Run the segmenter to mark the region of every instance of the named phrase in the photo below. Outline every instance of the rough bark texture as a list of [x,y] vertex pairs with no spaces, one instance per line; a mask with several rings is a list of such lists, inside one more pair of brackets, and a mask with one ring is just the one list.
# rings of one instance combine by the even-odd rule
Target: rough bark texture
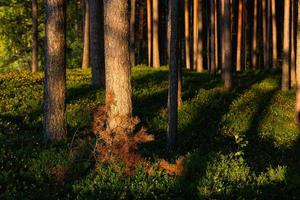
[[197,61],[198,47],[198,27],[199,5],[199,0],[194,0],[193,4],[194,8],[193,13],[193,69],[196,69],[197,65]]
[[189,71],[191,69],[191,65],[190,52],[190,39],[189,22],[189,0],[185,0],[184,9],[185,26],[185,55],[186,67]]
[[236,61],[236,71],[241,71],[242,67],[242,58],[241,60],[242,54],[242,49],[241,51],[242,45],[242,38],[243,20],[243,0],[238,0],[238,14],[237,36],[237,44]]
[[178,57],[177,59],[178,53],[178,9],[179,11],[178,4],[178,0],[170,0],[171,2],[171,24],[170,57],[170,61],[169,84],[169,93],[168,124],[167,146],[168,150],[172,150],[174,148],[176,141],[177,130],[178,118],[178,98],[177,94],[178,88]]
[[277,47],[277,32],[276,15],[276,1],[271,1],[272,13],[272,49],[273,47],[272,52],[272,57],[273,61],[272,66],[273,68],[277,68],[278,66],[278,55],[277,50],[278,52]]
[[103,21],[103,1],[101,0],[90,0],[90,62],[92,70],[92,84],[95,86],[104,86],[105,84],[105,71],[104,46],[104,42]]
[[83,54],[82,65],[82,69],[86,69],[89,68],[90,64],[90,7],[89,0],[83,0],[83,5],[85,9],[84,10],[84,31],[83,36],[84,34],[83,45]]
[[32,0],[32,64],[31,69],[32,73],[34,73],[38,71],[38,7],[37,0]]
[[135,52],[135,30],[136,14],[136,0],[131,0],[130,3],[131,1],[130,20],[130,60],[131,66],[135,66],[136,65]]
[[203,0],[199,0],[198,17],[198,41],[197,58],[197,66],[196,71],[198,72],[202,72],[204,71],[203,56],[203,51],[204,47],[203,42]]
[[290,0],[284,0],[284,24],[283,29],[284,27],[283,34],[283,56],[282,75],[282,90],[284,91],[288,91],[289,89],[289,84],[290,76],[289,72],[290,56],[290,13]]
[[131,117],[132,113],[131,86],[131,80],[129,48],[129,44],[128,40],[129,36],[129,25],[127,12],[128,6],[127,0],[104,0],[104,27],[105,49],[105,57],[106,79],[106,103],[108,107],[108,124],[111,129],[113,129],[122,125],[122,120],[125,117]]
[[151,67],[152,65],[152,0],[147,0],[147,29],[148,45],[148,66]]
[[255,69],[257,68],[258,53],[257,42],[258,26],[258,0],[254,0],[254,4],[253,9],[254,9],[253,20],[253,30],[252,47],[252,68]]
[[297,85],[296,96],[295,116],[295,121],[299,126],[300,122],[300,1],[298,1],[297,4],[298,9],[297,18],[297,30],[296,45],[297,49],[296,54],[296,81]]
[[65,56],[66,36],[66,31],[65,33],[66,25],[66,4],[65,0],[46,0],[46,55],[44,99],[44,137],[45,141],[57,141],[62,139],[66,137],[67,132],[66,125],[66,106],[65,102],[66,96],[66,60]]
[[290,65],[290,82],[292,87],[296,85],[296,68],[295,51],[295,28],[294,23],[295,13],[295,9],[294,5],[295,1],[293,0],[291,0],[291,18],[290,27],[291,32],[290,43],[291,58]]
[[157,69],[160,68],[160,62],[159,45],[159,5],[158,1],[160,0],[153,0],[153,67]]
[[224,90],[227,91],[231,90],[233,86],[232,74],[231,57],[232,50],[231,47],[231,25],[230,4],[230,0],[226,0],[222,1],[224,4],[224,8],[223,27],[223,39],[224,59],[223,72],[224,86]]
[[215,22],[214,12],[215,6],[214,1],[210,1],[210,28],[209,26],[210,30],[210,62],[211,72],[212,74],[216,74],[216,68],[215,51]]

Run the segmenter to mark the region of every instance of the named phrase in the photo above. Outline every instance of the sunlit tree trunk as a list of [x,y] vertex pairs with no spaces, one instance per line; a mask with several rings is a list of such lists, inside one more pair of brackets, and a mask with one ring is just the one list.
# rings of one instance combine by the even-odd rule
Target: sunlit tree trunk
[[189,0],[185,0],[184,10],[185,26],[185,55],[186,67],[189,71],[191,69],[191,65],[190,52],[190,39],[189,22]]
[[136,0],[131,0],[130,3],[131,3],[130,8],[131,6],[130,13],[130,58],[131,66],[135,66],[136,65],[135,58],[135,29],[136,13]]
[[257,68],[258,53],[257,42],[258,26],[258,0],[254,0],[254,4],[253,9],[254,9],[253,20],[253,30],[252,47],[252,68],[255,69]]
[[236,61],[236,71],[241,71],[242,65],[242,40],[243,22],[243,0],[238,0],[238,15],[237,22],[238,20],[237,27],[237,44]]
[[[300,1],[297,2],[298,11],[297,16],[297,30],[296,45],[297,49],[296,54],[296,81],[297,85],[296,94],[296,98],[295,115],[295,121],[299,126],[300,124]],[[296,16],[295,17],[296,19]]]
[[198,19],[199,7],[199,0],[194,0],[193,3],[193,35],[193,69],[196,69],[197,67],[197,61],[198,45],[198,23],[199,17]]
[[152,0],[147,0],[147,30],[148,46],[148,66],[151,67],[152,65]]
[[89,68],[90,62],[90,5],[89,0],[83,0],[84,14],[84,19],[83,26],[84,24],[83,35],[84,35],[83,40],[83,52],[82,65],[82,69],[86,69]]
[[159,5],[158,1],[160,0],[153,0],[153,67],[157,69],[160,67],[160,61],[159,44]]
[[247,25],[248,21],[247,14],[247,0],[243,0],[243,17],[242,33],[243,37],[242,35],[243,40],[242,42],[241,59],[242,59],[241,64],[241,69],[239,70],[244,70],[246,68],[247,60],[247,30],[248,32]]
[[178,118],[178,98],[177,94],[178,88],[178,43],[179,40],[178,35],[178,9],[179,11],[178,4],[178,0],[170,0],[171,2],[171,10],[170,8],[171,16],[171,24],[170,57],[170,61],[169,84],[169,98],[168,103],[169,101],[168,110],[168,125],[167,146],[168,150],[172,150],[174,148],[176,141],[177,130]]
[[273,62],[272,64],[273,68],[277,68],[278,66],[278,55],[277,50],[278,52],[277,47],[277,32],[276,15],[276,1],[272,0],[274,1],[271,1],[272,13],[272,49],[273,47],[272,52],[272,56]]
[[32,0],[32,36],[32,62],[31,69],[32,73],[34,73],[38,71],[38,7],[37,0]]
[[95,86],[104,86],[105,84],[105,70],[104,45],[104,36],[103,25],[104,27],[103,20],[104,15],[103,12],[103,1],[101,0],[90,0],[90,63],[92,71],[92,84]]
[[203,0],[199,0],[198,11],[198,39],[197,56],[197,69],[196,67],[197,72],[202,72],[204,71],[203,56],[203,47],[204,49],[203,40],[203,6]]
[[295,1],[293,0],[291,0],[291,20],[290,25],[291,35],[290,39],[291,37],[290,49],[291,53],[290,70],[291,86],[295,86],[296,84],[296,68],[295,51],[295,28],[294,24],[295,18]]
[[289,89],[289,84],[290,76],[289,72],[290,56],[290,0],[284,0],[284,24],[283,29],[284,27],[283,34],[283,56],[282,75],[282,90],[284,91],[288,91]]
[[46,0],[46,57],[45,74],[44,97],[44,137],[45,141],[57,141],[61,140],[65,138],[67,133],[66,122],[66,106],[65,102],[66,98],[66,59],[65,55],[66,39],[66,1],[62,0]]
[[104,27],[105,49],[105,57],[106,79],[106,103],[108,107],[108,122],[109,128],[113,129],[122,125],[124,118],[131,117],[132,113],[131,86],[131,74],[130,65],[129,44],[128,40],[129,36],[129,22],[127,17],[128,1],[126,0],[104,0]]
[[212,74],[216,74],[215,51],[215,20],[214,13],[215,5],[214,1],[210,1],[210,28],[209,26],[210,30],[210,62],[211,72]]

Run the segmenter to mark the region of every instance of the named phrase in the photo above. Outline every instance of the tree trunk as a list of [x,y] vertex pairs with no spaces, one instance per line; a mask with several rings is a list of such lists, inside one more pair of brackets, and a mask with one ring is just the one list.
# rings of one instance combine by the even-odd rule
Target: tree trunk
[[131,66],[135,66],[136,65],[135,58],[135,30],[136,14],[136,0],[131,0],[130,3],[131,1],[130,20],[130,60]]
[[83,56],[82,65],[82,69],[86,69],[89,68],[90,62],[90,11],[89,0],[83,0],[84,8],[85,6],[84,13],[84,31],[83,36],[84,34],[83,45]]
[[274,69],[278,67],[278,55],[277,50],[278,52],[277,47],[277,32],[276,15],[276,1],[271,1],[272,13],[272,49],[273,47],[272,52],[272,57],[273,61],[272,65]]
[[65,102],[66,96],[66,59],[65,55],[66,37],[66,1],[62,0],[47,0],[46,3],[46,62],[45,71],[44,106],[44,137],[45,141],[57,141],[61,140],[65,138],[67,133],[66,122],[66,106]]
[[138,43],[138,53],[137,60],[138,64],[141,64],[143,62],[144,58],[144,40],[144,28],[145,16],[144,5],[144,1],[140,1],[139,8],[139,29],[138,27],[139,32]]
[[215,6],[214,1],[210,1],[210,19],[210,64],[211,70],[210,70],[212,74],[216,74],[215,51],[215,21],[214,12]]
[[231,12],[230,5],[230,0],[226,0],[222,1],[224,8],[223,28],[223,42],[224,56],[223,73],[224,85],[224,89],[225,91],[229,91],[232,89],[233,85],[232,75],[231,56],[232,51],[231,46],[231,19],[230,10]]
[[[300,1],[297,2],[298,11],[297,16],[297,30],[296,45],[297,49],[296,54],[296,81],[297,85],[296,94],[296,98],[295,115],[295,121],[299,126],[300,122]],[[296,15],[295,18],[296,20]]]
[[198,46],[198,22],[199,4],[199,0],[194,0],[193,4],[194,8],[193,13],[193,69],[196,69],[197,67],[197,62]]
[[247,15],[247,0],[243,0],[243,14],[242,19],[243,17],[242,30],[243,28],[242,33],[243,41],[242,41],[241,58],[242,59],[241,64],[240,71],[244,70],[246,68],[247,60],[247,22],[248,24]]
[[148,45],[148,66],[151,67],[152,65],[152,0],[147,0],[147,29]]
[[262,0],[262,18],[263,34],[263,50],[264,64],[264,68],[267,69],[269,68],[269,60],[268,43],[268,39],[267,34],[268,36],[267,29],[268,31],[267,18],[267,0]]
[[160,61],[159,44],[159,5],[158,1],[160,0],[153,0],[153,67],[156,69],[160,68]]
[[34,73],[38,71],[38,7],[37,0],[32,0],[32,36],[32,64],[31,69],[32,73]]
[[174,148],[176,141],[177,130],[178,118],[178,98],[177,94],[178,88],[178,37],[178,9],[179,11],[178,4],[178,0],[170,0],[171,2],[171,24],[170,57],[170,61],[169,84],[169,93],[168,124],[167,147],[168,150],[172,150]]
[[[215,37],[215,63],[216,67],[215,65],[216,71],[217,71],[219,67],[218,52],[218,33],[219,35],[218,30],[219,32],[218,25],[218,1],[216,0],[214,0],[214,19],[215,25],[214,29],[215,35],[214,33]],[[199,49],[199,46],[198,47]]]
[[191,65],[190,52],[190,39],[189,22],[189,0],[185,0],[184,10],[185,26],[185,55],[186,67],[189,71],[191,69]]
[[240,72],[242,68],[242,40],[243,22],[243,0],[238,0],[238,15],[237,22],[238,20],[237,31],[237,43],[236,60],[236,71]]
[[296,85],[296,68],[295,51],[295,28],[294,24],[295,18],[295,4],[294,0],[291,0],[291,20],[290,24],[291,36],[291,43],[290,41],[291,49],[291,59],[290,63],[291,67],[290,72],[291,81],[291,85],[292,87]]
[[106,80],[106,103],[108,107],[108,124],[110,129],[114,129],[122,125],[123,118],[131,117],[132,113],[131,86],[131,80],[129,46],[128,40],[129,34],[129,25],[127,12],[128,6],[127,0],[104,0],[104,27],[105,49],[105,58]]
[[197,69],[196,67],[197,72],[202,72],[204,71],[203,56],[203,0],[199,0],[198,15],[198,42],[197,59]]
[[290,55],[290,0],[284,0],[284,17],[283,44],[283,56],[282,75],[282,90],[284,91],[288,91],[289,89],[289,82],[290,78],[289,73]]
[[90,0],[90,54],[90,62],[92,70],[92,84],[97,87],[106,85],[105,84],[105,71],[104,46],[104,42],[103,21],[103,1],[101,0]]
[[254,5],[253,10],[254,8],[253,23],[253,30],[252,47],[252,67],[253,69],[257,69],[258,52],[257,43],[258,26],[258,0],[254,0]]

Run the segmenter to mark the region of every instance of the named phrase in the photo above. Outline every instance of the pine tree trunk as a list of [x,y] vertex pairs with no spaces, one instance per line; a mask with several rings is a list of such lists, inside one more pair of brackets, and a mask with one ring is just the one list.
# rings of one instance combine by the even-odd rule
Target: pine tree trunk
[[199,5],[199,0],[194,0],[193,5],[194,6],[193,13],[193,69],[196,69],[197,67],[197,62],[198,46],[198,21]]
[[272,13],[272,49],[273,47],[272,51],[272,55],[273,63],[272,62],[273,69],[277,68],[278,66],[278,55],[277,50],[278,52],[277,47],[277,32],[276,15],[276,1],[271,1]]
[[135,30],[136,14],[136,0],[132,0],[130,1],[131,3],[130,20],[130,60],[131,66],[135,66],[136,65],[135,58]]
[[231,12],[230,4],[230,0],[225,0],[223,1],[224,5],[224,9],[223,28],[223,39],[224,59],[223,71],[224,85],[224,89],[225,91],[229,91],[232,89],[233,85],[232,71],[231,60],[231,55],[232,51],[231,46],[231,17],[230,10]]
[[186,65],[186,69],[190,70],[191,68],[190,50],[190,39],[189,22],[189,0],[185,0],[184,10],[185,26],[185,57]]
[[215,6],[214,1],[210,1],[210,33],[210,62],[211,72],[212,74],[216,74],[215,51],[215,21],[214,12]]
[[215,43],[214,41],[215,45],[215,63],[216,67],[215,65],[216,71],[217,71],[219,67],[218,52],[218,33],[219,35],[218,30],[219,32],[218,27],[218,8],[217,10],[218,6],[218,1],[216,0],[214,0],[214,21],[215,25],[214,29]]
[[32,36],[32,64],[31,69],[32,73],[34,73],[38,71],[38,7],[37,0],[32,0]]
[[114,129],[122,125],[123,118],[131,117],[132,113],[131,86],[131,74],[130,65],[129,44],[128,40],[129,36],[129,25],[127,12],[128,6],[127,0],[104,0],[104,27],[105,49],[105,58],[106,80],[106,103],[108,107],[108,122],[109,128]]
[[171,2],[171,24],[170,57],[170,61],[169,84],[169,93],[168,124],[167,147],[168,151],[173,150],[174,147],[176,142],[177,129],[178,119],[178,98],[177,94],[178,88],[178,43],[178,9],[179,11],[178,4],[178,0],[170,0]]
[[262,0],[262,18],[263,34],[263,52],[264,68],[267,69],[269,68],[269,61],[268,54],[269,56],[268,47],[268,39],[267,34],[268,36],[267,29],[268,31],[267,16],[267,0]]
[[203,40],[203,0],[199,0],[198,13],[198,41],[197,58],[197,69],[196,67],[197,72],[202,72],[204,71],[203,56],[203,47],[204,49]]
[[258,52],[257,43],[258,26],[258,0],[254,0],[254,4],[253,9],[254,9],[253,22],[253,30],[252,47],[252,67],[253,69],[257,69]]
[[296,98],[295,115],[295,121],[299,126],[300,124],[300,1],[298,1],[297,4],[298,10],[297,17],[295,15],[295,19],[297,18],[297,22],[296,45],[297,49],[296,54],[296,82],[297,86],[296,93]]
[[67,133],[66,122],[66,106],[65,102],[66,96],[66,59],[65,55],[66,37],[66,1],[62,0],[47,0],[46,3],[46,62],[45,71],[44,106],[44,137],[45,141],[57,141],[61,140],[65,138]]
[[85,6],[84,13],[84,23],[83,21],[84,27],[84,31],[83,36],[84,34],[83,45],[83,54],[82,65],[82,69],[86,69],[89,68],[90,64],[90,11],[89,0],[83,0],[84,8]]
[[240,72],[242,68],[242,40],[243,22],[243,0],[238,0],[238,15],[237,22],[238,20],[237,31],[237,44],[236,61],[236,71]]
[[282,90],[284,91],[288,91],[289,89],[290,74],[289,73],[290,55],[290,0],[284,0],[284,24],[283,29],[284,27],[283,36],[283,56],[282,75]]
[[105,71],[104,46],[104,42],[103,21],[103,16],[104,18],[103,9],[103,1],[101,0],[90,0],[90,61],[92,72],[92,84],[97,87],[106,85],[105,84]]
[[292,87],[296,85],[296,68],[295,51],[295,28],[294,24],[295,18],[295,4],[294,0],[291,0],[291,23],[290,21],[291,38],[290,36],[291,40],[290,46],[291,52],[291,59],[290,63],[291,69],[290,68],[291,85]]
[[158,1],[160,0],[153,0],[153,67],[156,69],[160,68],[160,61],[159,44],[159,3]]
[[138,26],[139,26],[138,30],[139,34],[138,41],[138,53],[137,60],[138,64],[141,64],[143,62],[144,58],[144,40],[144,26],[145,18],[144,3],[142,0],[139,5],[139,22]]
[[147,30],[148,46],[148,66],[151,67],[152,65],[152,0],[147,0]]

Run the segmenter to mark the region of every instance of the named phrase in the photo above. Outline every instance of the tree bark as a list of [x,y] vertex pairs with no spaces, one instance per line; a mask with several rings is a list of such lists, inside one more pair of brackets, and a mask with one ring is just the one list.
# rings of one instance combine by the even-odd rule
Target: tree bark
[[253,69],[257,69],[258,52],[257,43],[258,26],[258,0],[254,0],[254,5],[253,10],[254,8],[253,23],[253,30],[252,47],[252,67]]
[[218,1],[216,0],[214,0],[214,19],[215,25],[214,29],[215,35],[214,33],[215,39],[215,63],[216,67],[215,65],[216,71],[217,71],[219,67],[219,61],[218,56],[219,58],[218,51],[218,33],[219,35],[218,30],[219,32],[218,25]]
[[147,30],[148,46],[148,66],[151,67],[152,65],[152,0],[147,0]]
[[203,40],[203,0],[199,0],[198,11],[198,40],[197,57],[197,69],[196,67],[197,72],[202,72],[204,71],[203,56],[203,47],[204,49]]
[[92,70],[92,84],[97,87],[106,85],[105,84],[105,70],[104,45],[103,19],[104,16],[103,11],[103,1],[101,0],[90,0],[90,54],[90,62]]
[[242,68],[242,39],[243,21],[243,0],[238,0],[238,15],[237,22],[238,20],[237,31],[237,44],[236,61],[236,71],[240,72]]
[[108,124],[110,129],[114,129],[122,125],[122,121],[126,118],[131,117],[132,113],[131,86],[131,74],[130,65],[129,44],[128,40],[129,36],[129,25],[127,12],[128,10],[128,4],[127,0],[104,0],[104,27],[105,49],[105,58],[106,80],[106,103],[108,107]]
[[277,32],[276,15],[276,1],[271,1],[272,13],[272,49],[273,47],[272,52],[272,57],[273,61],[272,65],[273,69],[277,68],[278,66],[278,55],[277,50],[278,52],[277,47]]
[[174,148],[176,141],[177,130],[178,118],[178,98],[177,94],[178,88],[178,37],[178,9],[179,11],[178,4],[178,0],[170,0],[171,2],[171,24],[170,57],[170,61],[169,84],[169,93],[168,124],[167,147],[168,150],[172,150]]
[[32,73],[34,73],[38,71],[38,7],[37,0],[32,0],[32,36],[32,64],[31,69]]
[[66,37],[66,0],[47,0],[46,3],[46,58],[45,75],[44,98],[44,141],[57,141],[61,140],[65,138],[67,133],[66,122],[66,106],[65,102],[66,96],[66,59],[65,55]]
[[214,1],[210,1],[210,19],[210,52],[210,64],[211,70],[210,70],[212,74],[216,74],[216,68],[215,51],[215,20],[214,13],[215,5]]
[[84,34],[83,45],[83,56],[82,65],[82,69],[86,69],[89,68],[90,64],[90,11],[89,0],[83,0],[83,5],[85,9],[84,10],[84,23],[83,21],[84,27],[84,31],[83,36]]
[[263,34],[263,52],[264,68],[267,69],[269,68],[269,60],[268,43],[268,39],[267,35],[269,34],[267,32],[268,28],[267,13],[267,0],[262,0],[262,18]]
[[[296,45],[297,49],[296,54],[296,91],[296,97],[295,114],[295,121],[299,126],[300,124],[300,1],[298,1],[297,4],[298,9],[297,18],[297,28]],[[295,17],[296,19],[296,16]]]
[[290,63],[291,69],[290,68],[291,85],[292,87],[296,85],[296,68],[295,51],[295,28],[294,24],[295,18],[295,4],[294,0],[291,0],[291,20],[290,25],[291,35],[290,39],[291,38],[290,42],[291,48],[290,46],[291,52],[291,59]]
[[156,69],[160,68],[160,61],[159,44],[159,5],[158,0],[153,0],[153,67]]
[[197,67],[197,63],[198,47],[198,20],[199,6],[199,0],[194,0],[193,4],[194,8],[193,13],[193,69],[196,69]]
[[135,30],[136,14],[136,0],[130,0],[131,4],[130,21],[130,60],[131,66],[135,66],[136,65],[135,58]]
[[189,0],[185,0],[184,10],[185,26],[185,55],[186,67],[189,71],[191,69],[191,65],[190,52],[190,39],[189,22]]
[[284,91],[288,91],[289,89],[290,74],[289,73],[290,55],[290,12],[290,0],[284,0],[284,20],[283,43],[283,56],[282,75],[282,90]]

